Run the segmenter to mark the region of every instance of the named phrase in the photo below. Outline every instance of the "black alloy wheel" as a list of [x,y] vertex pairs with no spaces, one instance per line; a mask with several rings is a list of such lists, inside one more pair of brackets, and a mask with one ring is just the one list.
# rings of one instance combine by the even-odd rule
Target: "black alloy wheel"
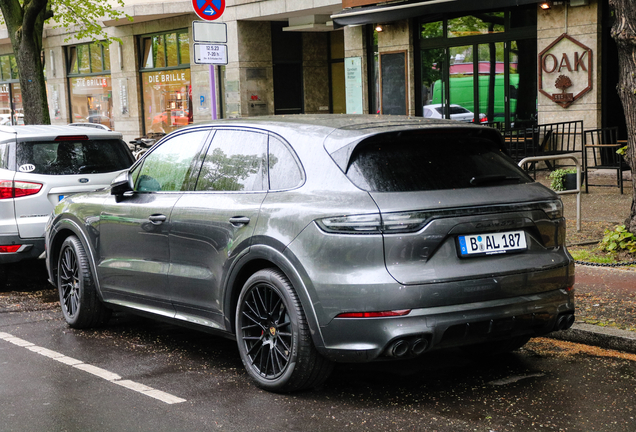
[[60,249],[58,261],[57,283],[62,311],[66,321],[72,328],[87,328],[96,326],[106,323],[110,317],[112,311],[104,306],[98,296],[94,282],[94,278],[88,262],[88,257],[80,240],[73,235],[64,240]]
[[272,392],[289,392],[320,386],[333,370],[333,363],[320,355],[314,346],[309,326],[297,294],[288,278],[276,268],[261,270],[252,275],[243,286],[238,301],[235,324],[238,346],[242,361],[249,375],[259,387]]
[[64,315],[74,319],[79,309],[80,294],[79,289],[80,289],[79,268],[75,251],[72,247],[65,247],[62,251],[60,259],[59,270],[59,285],[61,305],[63,309]]
[[281,297],[275,289],[269,284],[260,284],[251,288],[248,294],[244,300],[241,323],[242,339],[247,350],[246,354],[252,366],[258,373],[262,377],[269,380],[276,379],[285,371],[289,364],[293,345],[291,322],[287,309]]

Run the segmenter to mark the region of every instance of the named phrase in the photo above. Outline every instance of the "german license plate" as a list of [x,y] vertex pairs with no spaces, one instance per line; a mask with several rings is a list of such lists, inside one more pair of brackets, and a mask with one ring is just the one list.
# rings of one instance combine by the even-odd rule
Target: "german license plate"
[[459,236],[458,238],[460,251],[460,255],[465,257],[470,256],[500,254],[514,251],[527,250],[526,238],[524,231],[512,231],[496,233]]

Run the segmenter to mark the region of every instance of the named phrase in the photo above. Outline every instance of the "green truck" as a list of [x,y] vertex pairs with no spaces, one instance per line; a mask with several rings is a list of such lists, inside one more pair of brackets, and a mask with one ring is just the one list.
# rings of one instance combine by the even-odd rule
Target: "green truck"
[[[470,76],[464,77],[450,77],[450,103],[460,105],[472,111],[475,111],[481,114],[488,114],[488,96],[490,79],[489,75],[479,75],[479,103],[478,110],[475,106],[473,86],[474,81],[474,77]],[[505,95],[504,91],[505,87],[503,74],[495,75],[493,118],[488,118],[488,121],[498,121],[503,122],[505,119]],[[517,100],[516,96],[519,80],[519,74],[510,74],[510,105],[511,121],[514,121],[514,114],[516,111]],[[433,84],[431,104],[439,104],[443,103],[442,91],[443,87],[441,80],[438,80]]]

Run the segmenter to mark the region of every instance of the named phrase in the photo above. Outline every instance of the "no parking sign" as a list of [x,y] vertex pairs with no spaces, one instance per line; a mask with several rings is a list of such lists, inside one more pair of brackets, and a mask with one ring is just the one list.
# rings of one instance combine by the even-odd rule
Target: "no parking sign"
[[192,0],[192,3],[194,11],[200,18],[208,21],[212,21],[220,18],[223,13],[225,9],[225,0]]

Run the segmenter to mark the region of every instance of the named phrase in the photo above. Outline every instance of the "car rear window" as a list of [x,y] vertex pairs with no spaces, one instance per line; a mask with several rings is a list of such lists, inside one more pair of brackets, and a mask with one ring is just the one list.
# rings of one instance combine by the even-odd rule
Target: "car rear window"
[[463,114],[468,113],[470,112],[466,109],[460,106],[450,106],[449,109],[449,113],[452,114]]
[[120,140],[88,140],[84,141],[27,142],[18,143],[17,152],[17,163],[18,171],[50,175],[87,174],[104,173],[126,169],[131,166],[134,161],[124,142]]
[[380,135],[360,143],[352,153],[346,173],[347,177],[357,186],[363,190],[380,192],[401,192],[469,188],[507,184],[532,183],[532,179],[507,156],[501,152],[494,141],[461,133],[449,133],[437,134],[427,133],[403,136],[395,134]]

